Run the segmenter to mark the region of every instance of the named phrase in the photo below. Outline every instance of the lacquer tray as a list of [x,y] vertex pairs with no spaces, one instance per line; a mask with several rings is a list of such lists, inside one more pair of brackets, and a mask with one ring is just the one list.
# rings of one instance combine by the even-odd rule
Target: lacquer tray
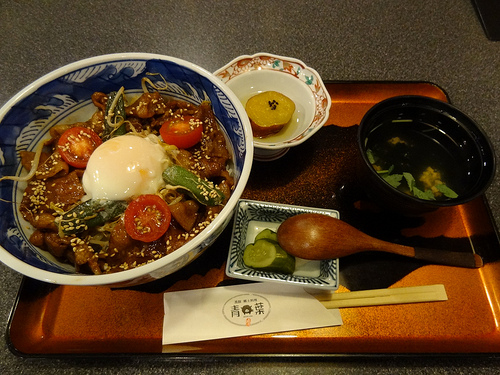
[[210,355],[323,355],[391,353],[397,354],[426,353],[500,353],[500,247],[497,232],[484,197],[458,207],[442,209],[419,217],[403,217],[385,214],[367,200],[354,172],[356,125],[371,106],[388,97],[406,94],[424,95],[443,100],[449,99],[442,89],[431,83],[329,82],[327,86],[332,99],[331,113],[327,125],[305,143],[292,149],[281,159],[271,162],[255,162],[248,185],[243,198],[265,201],[335,209],[340,211],[342,219],[373,236],[394,242],[460,251],[474,251],[484,257],[486,264],[482,269],[466,269],[426,264],[415,260],[382,253],[364,253],[340,259],[340,292],[368,289],[437,284],[444,284],[450,300],[443,302],[352,308],[342,309],[343,326],[199,342],[162,347],[163,292],[228,285],[238,282],[225,276],[224,269],[229,246],[231,225],[203,255],[181,271],[152,283],[128,289],[113,289],[102,287],[55,286],[24,278],[9,321],[7,336],[11,351],[20,356],[84,355],[137,353],[158,354],[175,357]]

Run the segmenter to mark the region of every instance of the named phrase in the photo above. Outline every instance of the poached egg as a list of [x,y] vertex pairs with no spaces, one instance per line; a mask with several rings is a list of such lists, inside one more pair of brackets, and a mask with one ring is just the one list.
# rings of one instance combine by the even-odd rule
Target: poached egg
[[165,184],[162,178],[162,173],[169,164],[169,160],[163,147],[152,140],[135,135],[128,134],[112,138],[100,145],[91,155],[82,179],[83,187],[88,197],[95,199],[126,200],[142,194],[154,194]]

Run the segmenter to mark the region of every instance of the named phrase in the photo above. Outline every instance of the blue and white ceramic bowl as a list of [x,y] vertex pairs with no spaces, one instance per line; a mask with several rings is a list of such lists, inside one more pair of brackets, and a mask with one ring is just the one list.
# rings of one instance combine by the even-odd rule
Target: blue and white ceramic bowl
[[257,234],[266,228],[276,231],[280,224],[289,217],[304,213],[317,213],[339,218],[339,212],[335,210],[289,205],[241,199],[237,205],[230,248],[226,266],[226,274],[231,277],[240,279],[256,281],[265,281],[291,284],[312,289],[321,289],[331,291],[338,289],[339,285],[339,263],[337,259],[314,261],[296,258],[296,271],[291,275],[280,274],[272,272],[266,272],[253,269],[245,265],[243,261],[243,253],[246,246],[254,241]]
[[211,245],[230,221],[239,198],[247,182],[253,158],[252,132],[248,118],[240,101],[226,85],[207,71],[189,62],[166,56],[141,53],[125,53],[99,56],[76,62],[53,71],[23,89],[0,109],[0,176],[21,174],[19,150],[33,150],[54,124],[87,120],[95,110],[90,98],[95,91],[107,92],[116,91],[123,85],[127,93],[141,92],[141,79],[146,75],[160,85],[165,82],[157,77],[163,77],[167,83],[166,95],[196,104],[208,99],[212,104],[214,112],[232,146],[234,161],[233,171],[237,182],[232,196],[218,217],[198,236],[174,252],[147,265],[113,274],[99,275],[89,275],[77,274],[72,266],[60,262],[48,253],[37,248],[27,241],[32,230],[19,214],[18,207],[25,184],[5,180],[0,182],[0,261],[16,271],[32,278],[55,284],[128,286],[140,284],[161,278],[178,270],[189,263]]

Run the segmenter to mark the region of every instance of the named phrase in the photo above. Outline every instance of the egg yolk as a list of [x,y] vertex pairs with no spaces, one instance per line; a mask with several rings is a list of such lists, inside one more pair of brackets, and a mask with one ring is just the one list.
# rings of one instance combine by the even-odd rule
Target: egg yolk
[[164,184],[162,175],[167,163],[166,151],[159,144],[145,138],[129,134],[115,137],[105,142],[94,151],[89,160],[82,179],[83,188],[89,198],[97,199],[126,200],[142,194],[155,194]]

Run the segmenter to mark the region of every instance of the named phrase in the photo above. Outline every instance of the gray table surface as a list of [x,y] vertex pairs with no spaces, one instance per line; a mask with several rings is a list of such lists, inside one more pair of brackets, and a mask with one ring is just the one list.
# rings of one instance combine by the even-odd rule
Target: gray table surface
[[[489,135],[496,148],[500,151],[500,43],[487,40],[470,0],[418,0],[269,1],[171,1],[167,0],[113,1],[2,0],[0,6],[0,105],[37,78],[65,64],[95,55],[119,52],[145,52],[165,54],[193,62],[212,72],[238,55],[267,52],[298,58],[315,68],[325,80],[370,81],[428,81],[436,83],[447,91],[452,102],[479,122]],[[0,374],[56,373],[60,371],[69,374],[148,373],[237,374],[275,374],[330,373],[334,371],[356,374],[379,373],[383,374],[406,373],[475,374],[500,372],[500,362],[496,356],[466,357],[462,356],[417,358],[411,357],[360,358],[354,357],[317,360],[290,358],[243,360],[172,361],[161,357],[129,357],[116,359],[25,359],[14,356],[7,347],[5,337],[8,318],[22,277],[0,263]],[[500,221],[500,176],[497,176],[487,195],[495,221]]]

